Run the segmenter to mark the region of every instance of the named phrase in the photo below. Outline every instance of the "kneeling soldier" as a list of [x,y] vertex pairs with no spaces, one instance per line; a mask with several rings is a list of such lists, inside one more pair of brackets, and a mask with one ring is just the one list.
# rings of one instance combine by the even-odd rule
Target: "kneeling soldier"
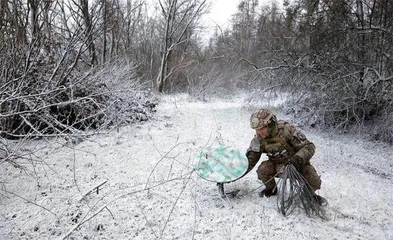
[[299,131],[292,125],[285,121],[278,121],[274,113],[267,109],[260,109],[252,114],[250,120],[251,128],[255,129],[256,133],[246,154],[249,164],[248,173],[256,165],[260,158],[262,153],[266,153],[268,157],[268,161],[263,161],[258,168],[257,173],[259,179],[264,183],[266,187],[259,195],[268,197],[277,194],[276,183],[274,177],[278,174],[282,173],[286,164],[292,163],[309,184],[309,187],[315,198],[320,205],[325,200],[314,192],[321,188],[321,180],[314,167],[310,164],[310,160],[315,152],[315,145],[311,142]]

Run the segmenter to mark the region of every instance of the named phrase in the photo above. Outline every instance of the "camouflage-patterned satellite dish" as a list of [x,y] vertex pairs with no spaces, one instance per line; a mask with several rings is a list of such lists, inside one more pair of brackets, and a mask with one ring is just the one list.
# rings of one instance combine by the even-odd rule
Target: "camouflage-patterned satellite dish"
[[237,149],[231,147],[221,146],[215,149],[209,149],[205,151],[201,152],[197,154],[194,160],[194,168],[200,177],[209,181],[220,183],[227,183],[232,182],[238,179],[243,176],[246,172],[248,168],[248,160],[246,156]]

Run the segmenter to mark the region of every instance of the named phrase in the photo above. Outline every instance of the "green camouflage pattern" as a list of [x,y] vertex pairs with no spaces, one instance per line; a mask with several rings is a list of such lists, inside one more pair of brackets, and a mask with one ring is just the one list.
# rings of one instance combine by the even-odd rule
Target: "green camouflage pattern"
[[248,168],[248,160],[246,156],[237,149],[231,147],[221,146],[217,148],[212,150],[203,151],[197,154],[194,160],[195,163],[194,168],[195,170],[201,178],[211,181],[221,183],[231,182],[236,180],[244,175]]

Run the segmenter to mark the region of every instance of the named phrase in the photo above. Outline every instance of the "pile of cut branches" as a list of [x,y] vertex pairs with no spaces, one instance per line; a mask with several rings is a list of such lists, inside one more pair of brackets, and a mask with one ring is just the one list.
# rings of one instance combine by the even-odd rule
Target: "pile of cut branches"
[[[68,134],[78,134],[88,129],[96,129],[129,122],[144,121],[148,119],[154,111],[157,101],[151,92],[145,91],[138,86],[138,80],[134,74],[131,64],[118,62],[103,69],[108,69],[116,67],[116,75],[113,71],[101,71],[83,73],[78,71],[67,72],[68,68],[62,65],[56,68],[55,64],[43,59],[30,60],[29,67],[20,61],[18,66],[13,66],[0,59],[8,70],[1,72],[0,81],[0,133],[3,138],[14,138],[52,136],[56,136]],[[108,79],[124,83],[114,85],[109,83]],[[25,69],[21,74],[20,69]],[[57,69],[52,71],[50,69]]]

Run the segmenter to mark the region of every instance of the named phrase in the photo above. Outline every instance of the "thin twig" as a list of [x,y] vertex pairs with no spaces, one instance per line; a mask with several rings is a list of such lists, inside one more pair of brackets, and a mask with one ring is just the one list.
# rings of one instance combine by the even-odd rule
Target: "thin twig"
[[165,155],[160,158],[160,159],[155,165],[150,173],[146,182],[145,189],[148,189],[148,185],[151,177],[155,169],[156,169],[160,162],[164,160],[166,156],[178,146],[182,144],[185,144],[185,142],[183,143],[178,143],[173,146],[166,154],[165,152]]
[[74,231],[79,227],[92,218],[99,214],[102,210],[107,209],[107,205],[105,205],[103,206],[90,216],[77,224],[72,228],[63,236],[58,239],[60,240],[64,240],[66,238]]
[[105,181],[94,187],[84,194],[78,201],[82,201],[85,197],[91,193],[96,190],[98,192],[99,187],[100,187],[109,181],[107,180],[105,180]]
[[186,183],[183,186],[172,207],[168,215],[167,220],[166,220],[163,228],[161,232],[160,238],[162,239],[164,232],[169,221],[170,217],[172,214],[176,205],[177,205],[177,203],[180,198],[180,197],[186,188],[186,187],[188,184],[194,171],[192,172],[191,172],[188,178]]
[[2,189],[0,190],[3,191],[9,194],[13,195],[26,201],[29,203],[30,203],[43,209],[49,212],[55,216],[56,217],[58,216],[53,212],[47,208],[34,202],[27,199],[15,193],[7,191],[8,190]]
[[75,185],[77,188],[80,193],[81,191],[76,179],[76,157],[75,150],[75,146],[72,147],[73,153],[73,178]]

